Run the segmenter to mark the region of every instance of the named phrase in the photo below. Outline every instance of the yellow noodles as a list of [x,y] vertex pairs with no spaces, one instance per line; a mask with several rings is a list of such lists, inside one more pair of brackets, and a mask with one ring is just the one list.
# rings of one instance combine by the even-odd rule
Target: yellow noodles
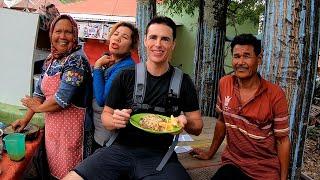
[[149,114],[142,118],[141,117],[140,123],[141,127],[145,128],[146,129],[150,129],[156,131],[162,132],[163,131],[169,131],[173,130],[173,128],[178,126],[178,123],[176,119],[171,114],[171,118],[165,118],[158,115],[153,114]]

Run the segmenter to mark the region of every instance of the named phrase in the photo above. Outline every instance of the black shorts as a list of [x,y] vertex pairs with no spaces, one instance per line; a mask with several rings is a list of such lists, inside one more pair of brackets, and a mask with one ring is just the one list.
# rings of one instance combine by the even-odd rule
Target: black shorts
[[158,166],[164,155],[164,153],[154,152],[149,149],[139,148],[134,148],[118,145],[113,145],[109,147],[104,147],[99,149],[92,155],[87,158],[73,170],[84,179],[88,180],[109,179],[107,180],[130,179],[142,179],[146,180],[150,179],[179,180],[190,180],[190,176],[189,176],[184,168],[178,160],[177,156],[174,152],[171,157],[167,163],[161,171],[156,171],[156,167]]
[[233,179],[242,180],[252,180],[252,178],[251,178],[244,173],[236,166],[232,164],[226,164],[219,168],[217,172],[215,174],[211,179],[212,180],[235,180]]

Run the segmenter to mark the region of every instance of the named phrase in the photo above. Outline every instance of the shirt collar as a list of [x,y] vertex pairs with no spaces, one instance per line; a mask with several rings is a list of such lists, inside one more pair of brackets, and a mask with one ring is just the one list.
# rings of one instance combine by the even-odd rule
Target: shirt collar
[[[257,73],[260,80],[260,84],[258,88],[258,90],[256,94],[256,96],[260,95],[262,93],[266,90],[267,90],[267,81],[258,73]],[[233,76],[232,74],[233,84],[238,90],[239,88],[239,84],[237,80],[237,78],[234,74]]]

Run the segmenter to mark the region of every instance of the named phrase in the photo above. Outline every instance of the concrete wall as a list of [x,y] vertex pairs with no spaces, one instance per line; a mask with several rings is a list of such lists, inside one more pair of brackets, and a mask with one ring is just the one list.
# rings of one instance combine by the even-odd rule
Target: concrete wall
[[173,65],[178,66],[182,65],[182,70],[190,75],[194,74],[193,73],[194,63],[193,65],[194,51],[196,42],[197,24],[198,14],[196,10],[194,17],[184,14],[183,16],[177,15],[169,15],[163,7],[158,5],[157,10],[159,15],[163,15],[171,17],[175,22],[179,24],[177,31],[176,46],[174,54],[173,52],[172,63]]
[[0,81],[0,102],[13,105],[21,105],[20,100],[25,95],[30,95],[32,90],[33,70],[33,60],[38,24],[38,14],[34,14],[10,9],[0,8]]
[[[231,26],[229,25],[226,30],[227,32],[227,37],[233,38],[236,34],[249,33],[256,35],[257,35],[258,31],[258,25],[255,25],[251,22],[245,22],[244,24],[240,25],[236,25],[236,27]],[[225,61],[225,70],[227,73],[233,70],[230,68],[231,64],[231,55],[230,42],[226,42],[225,51],[226,54],[224,55],[226,56]]]

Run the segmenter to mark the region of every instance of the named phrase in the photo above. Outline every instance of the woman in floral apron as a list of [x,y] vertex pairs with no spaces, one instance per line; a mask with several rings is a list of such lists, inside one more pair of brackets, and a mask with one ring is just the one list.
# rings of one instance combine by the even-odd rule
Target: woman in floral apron
[[50,172],[53,177],[59,179],[63,177],[80,162],[91,153],[92,134],[90,130],[92,126],[92,120],[88,118],[91,111],[90,105],[92,100],[92,80],[90,66],[78,43],[78,32],[76,23],[69,15],[60,15],[53,20],[50,29],[51,53],[46,60],[43,67],[43,72],[39,80],[32,97],[27,96],[21,100],[24,106],[29,108],[24,118],[16,121],[11,125],[20,132],[26,126],[36,112],[44,112],[45,116],[45,145]]

